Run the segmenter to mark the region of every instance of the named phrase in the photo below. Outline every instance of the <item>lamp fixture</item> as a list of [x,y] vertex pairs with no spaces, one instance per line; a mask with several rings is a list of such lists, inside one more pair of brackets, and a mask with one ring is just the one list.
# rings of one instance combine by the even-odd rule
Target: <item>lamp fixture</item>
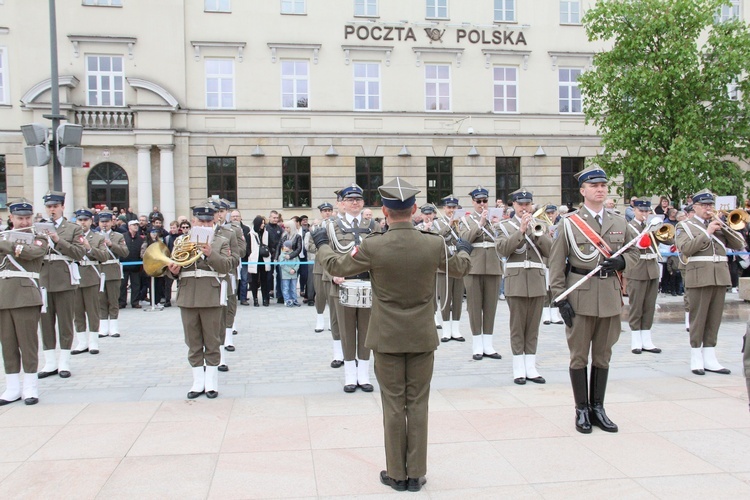
[[334,147],[335,146],[331,145],[325,154],[326,156],[333,157],[338,156],[338,152],[337,151]]
[[251,156],[256,157],[261,157],[266,155],[259,145],[256,145],[256,147],[251,154]]
[[543,149],[540,145],[534,154],[535,157],[541,157],[546,156],[546,152]]
[[469,151],[467,156],[472,157],[476,157],[480,156],[480,154],[475,146],[474,147],[473,145]]
[[398,156],[403,157],[407,157],[411,156],[411,154],[407,147],[404,145],[398,154]]

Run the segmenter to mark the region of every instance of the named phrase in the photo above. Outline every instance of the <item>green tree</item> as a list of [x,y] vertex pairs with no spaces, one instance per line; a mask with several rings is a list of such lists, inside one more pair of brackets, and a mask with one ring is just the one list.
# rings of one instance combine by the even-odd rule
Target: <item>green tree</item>
[[617,189],[621,193],[626,187],[630,195],[668,195],[676,201],[707,187],[717,194],[744,195],[750,175],[739,166],[740,161],[748,162],[750,150],[750,31],[746,23],[738,19],[720,20],[716,14],[728,0],[600,0],[583,18],[588,39],[607,42],[612,48],[595,55],[593,69],[584,73],[579,80],[587,123],[593,123],[599,128],[605,153],[590,159],[614,177],[623,179]]

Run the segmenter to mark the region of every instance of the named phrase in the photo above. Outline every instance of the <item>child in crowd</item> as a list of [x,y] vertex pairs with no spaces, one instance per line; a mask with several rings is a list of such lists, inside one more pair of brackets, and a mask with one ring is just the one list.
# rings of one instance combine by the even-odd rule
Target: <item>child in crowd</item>
[[285,264],[281,265],[281,273],[282,283],[281,287],[284,300],[287,307],[301,306],[297,300],[296,290],[297,276],[297,272],[299,268],[299,257],[289,258],[293,247],[293,241],[289,240],[283,243],[282,250],[279,256],[279,263],[294,262],[298,264]]

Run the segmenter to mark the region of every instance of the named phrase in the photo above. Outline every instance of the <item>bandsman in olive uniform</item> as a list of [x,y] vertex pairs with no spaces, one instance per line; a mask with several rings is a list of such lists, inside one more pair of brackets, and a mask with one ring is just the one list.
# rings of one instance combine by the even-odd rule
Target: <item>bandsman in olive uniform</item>
[[[365,271],[344,277],[332,275],[332,285],[328,297],[334,304],[344,355],[345,384],[344,391],[350,393],[358,387],[365,392],[372,392],[373,388],[369,378],[369,368],[370,350],[365,344],[371,310],[367,308],[346,307],[339,301],[339,287],[347,279],[356,279],[369,281],[369,273]],[[328,232],[333,250],[339,253],[347,253],[360,245],[362,240],[366,235],[379,230],[374,220],[363,221],[361,213],[364,207],[363,190],[358,185],[353,184],[342,189],[338,192],[345,214],[332,220],[329,225]]]
[[505,291],[510,313],[510,339],[513,356],[513,377],[516,384],[523,385],[528,380],[535,383],[545,383],[545,379],[538,373],[536,366],[536,355],[541,317],[548,286],[548,271],[544,262],[549,255],[552,243],[547,226],[543,221],[533,218],[533,194],[525,189],[520,189],[510,194],[515,214],[514,218],[505,220],[500,223],[497,241],[497,251],[508,260],[505,265]]
[[[74,320],[77,344],[70,354],[75,355],[87,352],[94,354],[99,354],[98,337],[100,326],[100,315],[99,296],[104,284],[104,277],[99,268],[100,263],[106,261],[108,256],[103,235],[90,230],[93,220],[93,214],[88,208],[81,208],[75,212],[76,222],[81,228],[84,234],[83,242],[86,252],[83,258],[79,262],[80,284],[76,291],[75,316]],[[86,329],[88,319],[88,329]]]
[[726,288],[731,285],[727,257],[727,249],[741,250],[745,247],[744,237],[719,220],[714,219],[714,196],[709,190],[703,190],[692,197],[695,214],[692,218],[679,222],[676,227],[676,244],[685,265],[684,280],[686,290],[689,294],[689,329],[691,352],[691,369],[694,374],[702,375],[707,371],[729,375],[730,370],[722,366],[717,359],[715,350],[725,302]]
[[99,215],[99,224],[104,241],[107,258],[100,266],[101,272],[105,277],[105,284],[104,289],[99,296],[100,318],[99,338],[111,336],[116,338],[120,336],[118,321],[119,317],[119,298],[122,275],[122,265],[118,259],[128,257],[129,252],[122,234],[112,229],[114,214],[109,211],[101,211]]
[[[212,243],[199,245],[203,255],[194,263],[183,268],[175,264],[169,264],[168,269],[171,278],[179,280],[177,286],[176,305],[180,308],[185,340],[188,350],[188,358],[193,374],[193,384],[187,395],[188,399],[194,399],[205,393],[208,398],[216,398],[218,394],[218,367],[220,360],[221,345],[220,332],[222,328],[222,311],[226,302],[226,287],[222,285],[222,280],[232,269],[233,263],[230,254],[229,241],[221,235],[215,235]],[[193,207],[193,226],[207,227],[214,227],[215,207],[211,204]],[[187,234],[181,238],[190,238]],[[175,244],[179,244],[179,238]]]
[[464,279],[467,301],[467,309],[473,342],[472,349],[474,360],[480,360],[484,357],[501,360],[501,355],[496,352],[492,344],[499,289],[502,272],[501,259],[496,249],[496,229],[489,219],[488,212],[488,190],[479,186],[468,194],[472,197],[473,211],[460,219],[460,238],[470,243],[474,249],[471,255],[471,271]]
[[[608,432],[618,432],[618,427],[607,416],[603,405],[606,391],[612,348],[619,338],[621,330],[620,316],[622,308],[622,294],[620,280],[616,273],[636,264],[638,260],[638,251],[633,245],[624,254],[614,258],[606,258],[598,248],[602,241],[614,253],[624,245],[627,229],[626,218],[603,209],[608,190],[606,173],[595,165],[575,174],[584,202],[578,213],[563,217],[558,228],[558,237],[553,243],[549,263],[552,294],[566,324],[566,335],[570,353],[570,375],[576,407],[575,428],[582,433],[591,433],[593,424]],[[602,269],[562,300],[557,299],[564,291],[581,280],[600,263]],[[591,352],[591,380],[589,388],[587,368]]]
[[225,350],[231,352],[235,350],[232,338],[232,325],[228,324],[229,308],[232,294],[236,298],[236,294],[233,293],[233,283],[236,283],[235,276],[238,261],[240,257],[239,251],[240,247],[236,234],[232,227],[225,223],[225,218],[222,218],[221,213],[222,201],[214,198],[208,198],[207,203],[212,205],[215,209],[214,216],[214,224],[215,234],[224,237],[229,243],[229,247],[232,264],[232,269],[222,278],[225,283],[227,298],[226,303],[222,310],[221,322],[222,324],[219,335],[223,347],[220,351],[220,361],[218,370],[222,372],[230,371],[226,362]]
[[374,233],[364,238],[361,245],[344,254],[333,251],[328,245],[328,232],[318,230],[313,237],[319,248],[317,257],[332,275],[352,275],[370,271],[374,295],[370,327],[366,342],[374,353],[376,374],[381,390],[387,470],[381,471],[380,482],[399,491],[419,491],[425,482],[427,449],[428,411],[429,392],[434,362],[434,352],[439,344],[432,319],[437,271],[440,267],[451,276],[460,277],[468,272],[472,247],[467,242],[458,242],[458,253],[446,258],[445,243],[439,236],[415,230],[410,217],[416,212],[415,197],[419,190],[397,178],[379,188],[383,202],[383,211],[389,224],[387,233]]
[[[624,275],[627,279],[627,289],[629,301],[629,307],[628,320],[631,331],[631,351],[635,354],[640,354],[641,352],[660,353],[660,349],[653,344],[651,333],[656,306],[656,301],[658,294],[660,270],[658,249],[652,239],[652,245],[648,248],[639,249],[639,261],[635,266],[628,268]],[[646,226],[648,217],[651,212],[651,201],[642,197],[633,201],[634,211],[634,217],[629,223],[629,229],[628,238],[634,238],[643,231]]]
[[[77,263],[85,254],[83,231],[78,225],[68,222],[63,216],[65,192],[50,191],[43,196],[49,222],[54,224],[56,228],[48,233],[50,245],[42,267],[40,284],[47,292],[47,309],[41,316],[42,341],[45,363],[38,377],[43,378],[57,374],[62,378],[71,377],[70,366],[71,349],[74,337],[75,292],[80,282],[80,275]],[[55,352],[58,342],[55,327],[56,323],[59,334],[59,363]]]
[[219,222],[224,228],[233,231],[236,239],[236,247],[231,245],[234,240],[230,239],[230,247],[235,268],[232,274],[228,274],[227,279],[231,281],[229,284],[225,328],[225,332],[224,349],[231,352],[235,350],[233,342],[233,335],[238,334],[235,325],[238,299],[237,294],[238,278],[240,274],[241,258],[245,255],[247,244],[240,224],[229,220],[229,210],[231,206],[230,202],[225,199],[220,199],[219,202],[218,214]]
[[[4,235],[0,242],[0,340],[6,377],[6,387],[0,398],[0,406],[17,401],[23,397],[25,404],[32,405],[38,403],[38,348],[39,342],[37,332],[43,300],[39,282],[43,258],[47,253],[48,241],[45,237],[34,235],[31,231],[23,229],[32,227],[33,208],[31,203],[24,198],[11,203],[8,207],[14,230]],[[23,389],[21,385],[21,368],[23,368]]]
[[[436,233],[438,232],[434,226],[434,220],[436,216],[436,209],[433,204],[429,203],[419,208],[422,218],[421,222],[416,225],[416,228],[421,231]],[[437,329],[442,329],[443,327],[442,315],[436,299],[435,315],[434,319]]]
[[[313,286],[315,290],[316,325],[314,331],[319,333],[324,331],[326,323],[325,313],[326,305],[328,303],[329,315],[328,322],[332,335],[332,360],[330,364],[331,368],[341,368],[344,364],[344,355],[338,325],[334,329],[332,318],[335,318],[335,304],[330,295],[331,280],[328,274],[328,280],[324,279],[325,272],[316,257],[317,249],[311,237],[307,241],[307,251],[315,262],[313,268]],[[321,228],[327,229],[327,225],[333,220],[333,207],[331,203],[325,202],[318,206],[321,216],[320,223],[312,227],[310,234],[315,230]]]
[[[438,270],[437,285],[439,305],[443,328],[441,342],[453,341],[464,342],[464,338],[460,331],[460,323],[464,290],[464,279],[447,276],[444,270]],[[458,238],[459,224],[457,219],[454,220],[454,215],[459,206],[459,200],[451,194],[441,199],[444,215],[433,220],[432,225],[435,231],[443,237],[449,250],[454,251]]]

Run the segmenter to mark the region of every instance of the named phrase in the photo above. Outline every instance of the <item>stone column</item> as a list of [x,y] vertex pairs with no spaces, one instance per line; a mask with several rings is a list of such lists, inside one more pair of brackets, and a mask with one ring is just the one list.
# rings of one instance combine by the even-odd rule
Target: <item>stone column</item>
[[159,145],[160,155],[160,198],[159,207],[165,219],[164,222],[166,228],[171,221],[175,220],[176,215],[175,198],[174,165],[174,144],[168,145]]
[[137,215],[148,215],[152,210],[153,206],[152,186],[151,163],[150,152],[152,145],[136,145],[137,153]]
[[[74,190],[73,177],[73,168],[61,167],[62,175],[62,191],[66,193],[64,209],[64,216],[69,220],[71,219],[74,213],[77,208]],[[86,205],[88,200],[83,202],[79,201],[79,205]]]
[[49,170],[47,165],[40,167],[36,167],[32,168],[33,172],[33,196],[32,200],[35,214],[40,212],[46,219],[47,215],[44,206],[43,197],[50,188]]

